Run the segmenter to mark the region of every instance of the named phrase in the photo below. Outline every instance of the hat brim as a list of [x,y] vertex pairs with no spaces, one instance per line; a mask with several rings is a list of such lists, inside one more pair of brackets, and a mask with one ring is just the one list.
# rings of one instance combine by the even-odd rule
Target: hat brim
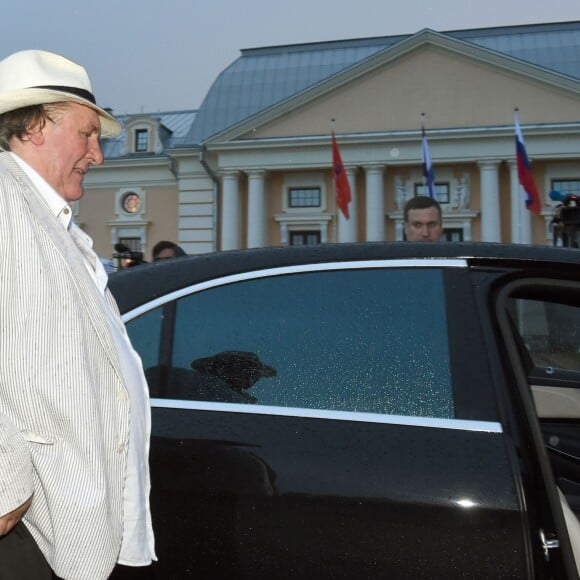
[[35,105],[49,104],[61,102],[74,102],[88,107],[96,111],[100,118],[101,126],[101,137],[106,138],[116,137],[122,132],[122,124],[118,120],[105,110],[88,100],[78,96],[65,92],[41,88],[28,88],[5,92],[0,95],[0,114]]

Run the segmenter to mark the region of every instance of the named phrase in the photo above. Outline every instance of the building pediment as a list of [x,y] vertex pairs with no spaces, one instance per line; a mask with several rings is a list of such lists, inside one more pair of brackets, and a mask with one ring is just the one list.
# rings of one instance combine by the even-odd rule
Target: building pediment
[[243,121],[214,137],[208,144],[245,139],[255,139],[327,134],[330,130],[331,119],[336,119],[336,132],[367,132],[371,133],[414,130],[419,126],[420,114],[426,112],[429,128],[484,127],[510,125],[513,120],[513,108],[520,107],[523,123],[544,122],[563,123],[576,121],[580,91],[580,82],[566,76],[431,30],[425,29],[385,49],[319,84]]

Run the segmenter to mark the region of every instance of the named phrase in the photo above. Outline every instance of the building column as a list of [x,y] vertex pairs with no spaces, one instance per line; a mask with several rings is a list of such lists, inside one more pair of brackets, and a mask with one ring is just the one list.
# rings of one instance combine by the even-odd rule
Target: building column
[[286,223],[282,222],[280,225],[281,245],[286,246],[290,243],[289,242],[288,227]]
[[366,241],[384,241],[385,233],[384,187],[383,178],[385,165],[379,165],[375,166],[365,166],[366,188]]
[[530,213],[525,206],[525,195],[519,181],[517,166],[517,161],[514,160],[509,162],[510,172],[510,191],[511,213],[511,239],[512,243],[520,243],[527,244],[531,243],[531,228]]
[[241,202],[239,188],[239,171],[228,171],[222,173],[222,180],[223,186],[222,190],[221,233],[221,251],[241,248]]
[[395,224],[395,241],[403,241],[404,239],[404,222],[402,219],[401,221],[397,220]]
[[248,172],[249,184],[248,195],[247,248],[266,247],[266,209],[265,186],[265,178],[266,172],[262,169]]
[[351,194],[351,202],[349,205],[349,219],[347,220],[340,209],[337,208],[338,220],[338,240],[340,243],[357,241],[357,228],[358,220],[357,203],[356,180],[356,173],[357,167],[345,167],[345,171],[350,186]]
[[472,241],[472,224],[470,219],[466,219],[463,225],[464,237],[464,241]]
[[499,165],[499,161],[485,161],[479,163],[480,173],[481,218],[482,222],[482,241],[487,242],[501,242],[500,216],[499,189],[498,169]]

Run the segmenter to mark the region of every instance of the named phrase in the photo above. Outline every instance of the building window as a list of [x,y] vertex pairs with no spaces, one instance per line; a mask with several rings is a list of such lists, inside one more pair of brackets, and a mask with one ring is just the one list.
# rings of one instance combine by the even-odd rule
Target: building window
[[149,131],[146,129],[137,129],[135,132],[135,152],[147,152],[149,149]]
[[568,195],[574,194],[580,196],[580,179],[569,179],[565,180],[552,180],[552,190],[556,190]]
[[141,238],[135,237],[119,237],[119,243],[129,248],[129,251],[133,252],[137,252],[141,251],[142,243]]
[[290,208],[317,208],[321,206],[321,189],[318,187],[302,188],[304,187],[292,187],[288,189],[288,204]]
[[289,243],[291,246],[312,245],[316,245],[321,243],[321,235],[320,231],[315,231],[310,230],[306,231],[289,231]]
[[[449,183],[435,183],[435,190],[437,197],[438,203],[446,204],[450,202],[450,188]],[[428,186],[421,183],[415,183],[415,196],[429,196]]]
[[444,228],[442,239],[452,242],[459,242],[464,241],[464,232],[463,228]]

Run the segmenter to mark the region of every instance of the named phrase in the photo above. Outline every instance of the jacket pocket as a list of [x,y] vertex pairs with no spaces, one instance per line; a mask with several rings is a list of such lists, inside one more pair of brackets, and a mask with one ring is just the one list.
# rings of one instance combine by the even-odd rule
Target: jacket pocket
[[48,438],[44,436],[39,435],[31,431],[24,430],[20,432],[25,440],[29,442],[34,443],[45,445],[54,445],[54,438]]

